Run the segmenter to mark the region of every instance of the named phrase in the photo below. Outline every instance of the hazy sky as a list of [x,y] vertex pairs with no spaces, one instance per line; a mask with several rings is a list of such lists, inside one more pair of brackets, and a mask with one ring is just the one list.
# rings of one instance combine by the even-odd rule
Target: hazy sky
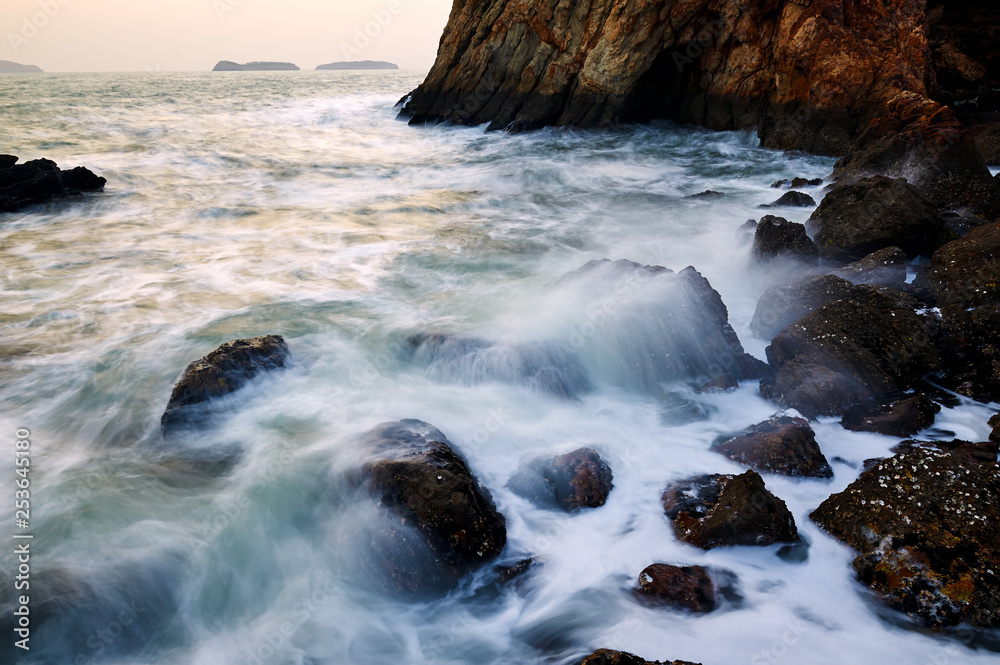
[[48,71],[81,71],[210,70],[218,60],[272,60],[293,62],[303,69],[313,69],[319,64],[341,60],[389,60],[404,68],[425,69],[430,67],[453,0],[0,0],[0,59],[37,65]]

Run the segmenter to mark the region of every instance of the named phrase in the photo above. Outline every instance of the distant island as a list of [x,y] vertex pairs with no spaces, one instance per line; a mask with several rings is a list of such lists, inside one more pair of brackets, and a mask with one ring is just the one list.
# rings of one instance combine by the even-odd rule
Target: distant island
[[217,72],[222,71],[297,71],[301,68],[291,63],[277,62],[261,62],[257,61],[244,64],[240,64],[230,61],[220,61],[212,70]]
[[320,65],[315,69],[319,70],[399,70],[398,65],[389,62],[366,60],[364,61],[354,61],[336,62]]
[[0,73],[43,73],[42,69],[34,65],[25,65],[10,61],[0,60]]

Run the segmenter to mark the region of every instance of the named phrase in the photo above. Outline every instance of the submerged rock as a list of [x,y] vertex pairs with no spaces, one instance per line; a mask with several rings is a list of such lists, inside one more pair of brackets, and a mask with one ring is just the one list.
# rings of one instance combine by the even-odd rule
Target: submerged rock
[[858,260],[873,252],[890,247],[899,247],[911,258],[920,255],[929,255],[954,237],[933,203],[918,190],[904,180],[875,175],[850,184],[839,185],[828,194],[806,223],[806,227],[813,237],[822,258],[843,261]]
[[410,360],[418,365],[426,367],[431,375],[439,380],[454,381],[471,385],[491,381],[521,385],[563,398],[574,398],[592,390],[587,372],[576,354],[556,343],[508,344],[493,342],[478,338],[442,333],[424,333],[412,336],[407,340]]
[[644,601],[651,604],[681,608],[696,613],[708,613],[717,607],[717,589],[707,569],[701,566],[677,566],[659,563],[646,567],[639,575],[636,593]]
[[40,159],[18,164],[16,156],[4,155],[0,159],[0,212],[12,212],[33,204],[42,203],[55,197],[77,195],[83,192],[97,191],[103,189],[107,181],[82,166],[67,170],[60,170],[55,162],[47,159]]
[[712,190],[706,190],[699,193],[689,195],[683,198],[690,199],[706,199],[713,200],[723,198],[726,194]]
[[796,191],[789,191],[771,203],[760,207],[811,207],[816,205],[816,201],[810,196],[804,193]]
[[736,436],[720,436],[713,444],[711,449],[758,472],[764,473],[769,472],[783,475],[828,478],[833,476],[832,470],[815,439],[815,433],[805,419],[778,416],[753,426]]
[[613,486],[613,472],[594,449],[581,448],[570,453],[548,459],[540,458],[522,467],[507,483],[511,491],[543,507],[556,507],[569,512],[585,508],[595,508],[604,505]]
[[797,542],[798,534],[793,517],[783,501],[769,492],[759,474],[752,470],[740,475],[705,475],[674,483],[667,487],[662,498],[663,507],[673,526],[678,539],[706,550],[714,547],[736,545],[768,545],[778,542]]
[[860,580],[881,595],[891,606],[920,618],[930,626],[947,626],[965,622],[978,627],[1000,627],[1000,469],[994,460],[978,464],[963,456],[927,449],[916,449],[876,463],[845,490],[828,498],[810,516],[822,527],[860,552],[853,565]]
[[847,430],[872,432],[899,437],[911,436],[933,425],[935,418],[941,407],[922,394],[917,394],[886,402],[872,401],[857,405],[847,411],[841,421],[842,426]]
[[756,227],[752,251],[753,258],[759,262],[765,262],[778,258],[791,258],[806,262],[815,262],[818,254],[817,249],[806,233],[805,225],[792,222],[780,217],[768,215],[762,218]]
[[854,284],[868,284],[890,286],[898,289],[903,287],[907,277],[907,254],[897,247],[888,247],[872,253],[835,271],[834,274],[847,280]]
[[700,665],[689,661],[648,661],[630,653],[606,649],[601,649],[588,656],[578,663],[578,665]]
[[[883,287],[857,286],[854,295],[828,304],[797,321],[775,336],[766,352],[771,365],[777,369],[776,380],[762,382],[762,392],[768,399],[793,408],[808,407],[802,412],[810,418],[817,414],[841,415],[848,406],[872,398],[887,398],[901,392],[938,366],[939,358],[932,333],[926,321],[915,312],[924,305],[912,296]],[[830,393],[824,396],[822,386],[814,380],[799,387],[783,368],[795,363],[794,374],[801,374],[803,366],[821,366],[843,378],[839,380],[826,376],[821,380],[830,382]]]
[[232,393],[238,390],[262,372],[285,367],[289,357],[289,350],[283,338],[279,334],[236,340],[222,345],[210,354],[189,364],[173,390],[164,413],[161,418],[161,430],[166,435],[185,425],[197,425],[211,414],[205,406],[209,401]]
[[[506,542],[506,525],[504,516],[498,512],[489,492],[473,474],[467,463],[451,446],[444,434],[429,424],[418,420],[405,420],[381,424],[365,434],[362,443],[374,458],[364,468],[368,489],[382,506],[398,518],[399,530],[384,534],[381,554],[388,568],[383,586],[411,594],[433,591],[442,578],[454,585],[463,574],[500,554]],[[437,571],[414,571],[407,560],[413,546],[407,542],[406,524],[415,527],[433,554]]]
[[794,322],[827,304],[854,295],[855,291],[851,283],[844,279],[831,275],[822,275],[791,284],[778,285],[770,288],[762,295],[758,302],[750,324],[750,330],[758,339],[770,340],[779,332]]

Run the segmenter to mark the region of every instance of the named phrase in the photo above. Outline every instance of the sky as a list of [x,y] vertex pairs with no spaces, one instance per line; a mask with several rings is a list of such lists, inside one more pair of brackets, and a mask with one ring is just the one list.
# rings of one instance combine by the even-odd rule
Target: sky
[[0,59],[36,65],[48,72],[127,71],[208,71],[221,59],[243,63],[256,60],[292,62],[304,69],[313,69],[319,64],[344,60],[387,60],[405,69],[430,69],[453,0],[0,0]]

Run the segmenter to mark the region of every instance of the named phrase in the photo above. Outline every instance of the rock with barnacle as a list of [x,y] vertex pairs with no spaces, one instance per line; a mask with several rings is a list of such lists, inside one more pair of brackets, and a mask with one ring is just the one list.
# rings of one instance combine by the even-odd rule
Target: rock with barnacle
[[978,627],[1000,627],[1000,468],[993,455],[990,461],[979,461],[967,455],[920,447],[877,462],[844,491],[829,497],[810,515],[816,523],[860,552],[853,564],[859,580],[882,596],[892,607],[918,617],[931,627],[966,623]]

